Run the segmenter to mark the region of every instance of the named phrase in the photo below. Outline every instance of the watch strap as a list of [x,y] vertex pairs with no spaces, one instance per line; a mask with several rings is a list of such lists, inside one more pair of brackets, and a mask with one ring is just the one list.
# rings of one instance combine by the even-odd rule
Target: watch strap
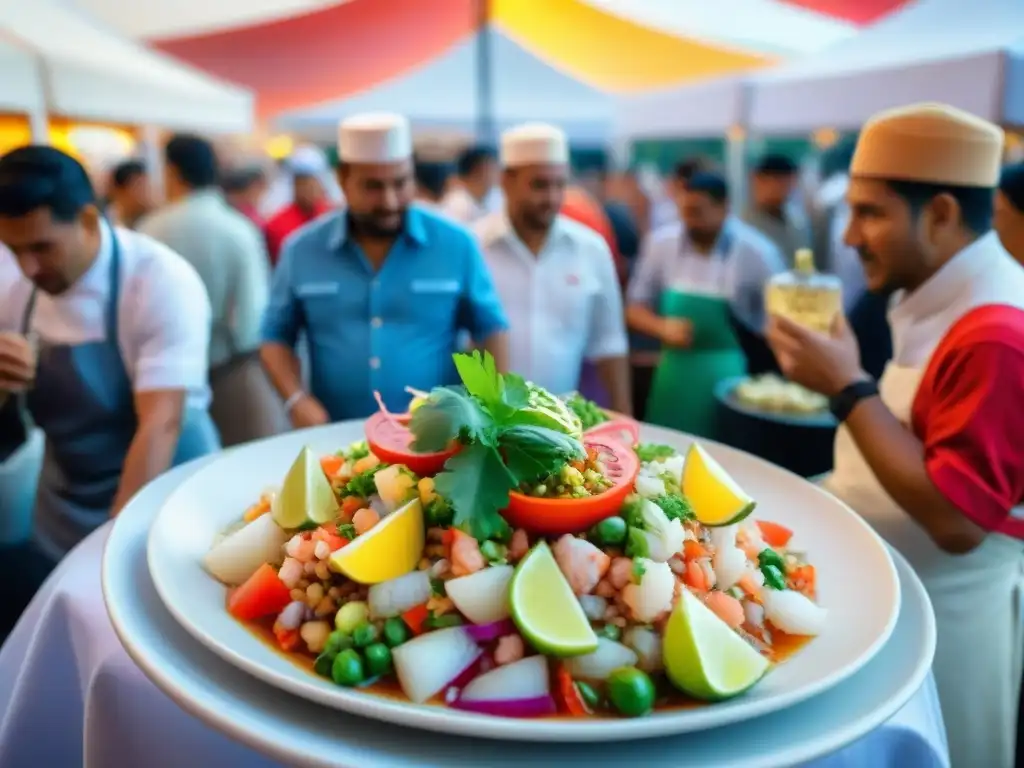
[[850,384],[829,400],[829,409],[838,422],[842,423],[847,419],[856,405],[861,401],[879,394],[878,386],[874,380],[862,380]]

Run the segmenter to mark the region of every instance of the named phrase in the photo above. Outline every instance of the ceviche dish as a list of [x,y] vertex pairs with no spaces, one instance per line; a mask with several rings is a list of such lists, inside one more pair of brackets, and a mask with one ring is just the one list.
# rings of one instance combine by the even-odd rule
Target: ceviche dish
[[758,517],[752,500],[699,443],[682,453],[671,447],[640,443],[638,423],[606,412],[578,395],[558,397],[513,374],[499,375],[489,355],[455,355],[462,385],[414,393],[407,413],[391,414],[383,407],[365,423],[365,440],[326,456],[305,448],[272,491],[268,490],[212,545],[203,562],[208,573],[228,587],[225,611],[284,654],[330,683],[377,695],[500,717],[641,717],[654,711],[741,696],[823,630],[828,614],[816,602],[815,569],[784,526]]

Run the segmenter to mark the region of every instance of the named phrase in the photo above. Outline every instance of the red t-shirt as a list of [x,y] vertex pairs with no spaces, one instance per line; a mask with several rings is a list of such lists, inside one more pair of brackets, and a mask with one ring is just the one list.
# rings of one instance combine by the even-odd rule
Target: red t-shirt
[[976,524],[990,531],[1024,539],[1024,521],[1010,516],[1010,509],[1024,502],[1024,310],[1008,305],[984,305],[969,312],[956,322],[939,344],[929,363],[912,406],[912,427],[924,444],[926,472],[942,494]]
[[266,224],[265,230],[269,255],[272,263],[276,264],[284,241],[291,233],[330,210],[330,205],[325,202],[320,204],[310,213],[305,212],[293,202],[275,214]]

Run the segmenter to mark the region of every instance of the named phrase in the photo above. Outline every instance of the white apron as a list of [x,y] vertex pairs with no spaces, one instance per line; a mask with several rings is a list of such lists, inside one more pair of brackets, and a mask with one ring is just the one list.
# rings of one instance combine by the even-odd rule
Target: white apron
[[[925,584],[936,614],[938,637],[934,669],[949,740],[952,768],[1013,768],[1016,726],[1024,640],[1024,543],[1000,534],[989,534],[981,546],[966,555],[951,555],[939,549],[916,522],[900,508],[878,482],[845,427],[841,426],[836,435],[834,471],[823,480],[823,486],[858,512],[890,544],[906,557]],[[910,425],[912,404],[925,369],[888,364],[879,384],[882,401],[904,425]]]

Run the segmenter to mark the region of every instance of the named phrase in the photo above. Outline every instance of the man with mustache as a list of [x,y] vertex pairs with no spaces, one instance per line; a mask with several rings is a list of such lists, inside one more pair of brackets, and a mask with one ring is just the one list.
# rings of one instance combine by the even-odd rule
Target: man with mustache
[[936,613],[938,642],[934,666],[954,768],[1013,766],[1024,627],[1020,616],[1024,589],[1024,409],[1024,271],[1001,246],[992,228],[994,187],[998,183],[1004,138],[1002,129],[968,113],[940,104],[921,104],[884,112],[867,122],[855,151],[847,195],[851,213],[844,240],[860,252],[868,290],[893,293],[889,314],[895,355],[877,384],[862,371],[855,340],[840,316],[830,336],[810,331],[778,317],[771,320],[768,337],[786,376],[831,398],[832,411],[841,423],[836,439],[834,469],[823,486],[850,505],[911,562],[927,588]]
[[[287,239],[274,275],[270,303],[264,318],[261,358],[296,427],[309,427],[337,420],[366,417],[375,411],[374,391],[379,392],[389,410],[404,411],[410,401],[406,386],[425,390],[457,380],[451,353],[457,351],[459,331],[465,330],[494,357],[500,371],[507,369],[507,322],[478,245],[467,229],[413,202],[415,189],[410,126],[404,117],[392,114],[363,114],[344,120],[340,126],[338,178],[348,204],[346,209],[323,216]],[[294,349],[300,332],[305,332],[309,347],[311,375],[308,391],[302,381]]]

